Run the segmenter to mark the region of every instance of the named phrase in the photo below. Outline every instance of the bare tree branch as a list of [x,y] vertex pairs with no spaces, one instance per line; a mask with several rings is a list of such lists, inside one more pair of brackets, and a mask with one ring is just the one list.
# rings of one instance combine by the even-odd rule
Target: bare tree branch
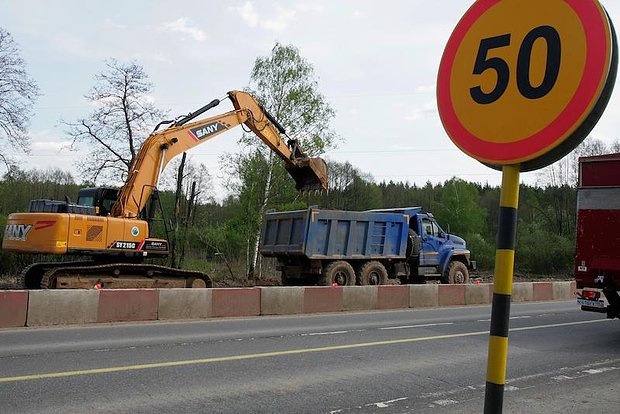
[[124,180],[142,143],[148,136],[153,127],[165,116],[165,112],[156,108],[150,101],[149,96],[152,91],[152,86],[143,68],[135,62],[123,63],[111,59],[106,61],[106,69],[95,76],[95,84],[85,98],[96,105],[94,111],[85,118],[72,122],[62,122],[68,127],[66,134],[72,138],[72,148],[84,143],[89,149],[88,162],[81,162],[76,165],[82,174],[92,176],[97,180],[119,183]]
[[[5,140],[14,148],[25,152],[29,151],[29,138],[27,134],[27,128],[33,112],[33,105],[39,93],[39,89],[35,81],[27,74],[25,61],[20,57],[18,49],[9,32],[0,27],[0,141]],[[7,156],[0,149],[0,157],[8,168]],[[7,148],[3,144],[2,148]]]

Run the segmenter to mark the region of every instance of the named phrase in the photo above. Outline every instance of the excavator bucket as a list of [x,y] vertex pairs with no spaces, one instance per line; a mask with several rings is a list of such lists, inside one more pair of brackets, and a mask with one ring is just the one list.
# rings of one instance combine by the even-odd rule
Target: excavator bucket
[[288,165],[286,168],[288,172],[294,180],[296,184],[296,189],[300,191],[323,191],[328,189],[328,172],[326,162],[321,158],[297,158],[294,165]]

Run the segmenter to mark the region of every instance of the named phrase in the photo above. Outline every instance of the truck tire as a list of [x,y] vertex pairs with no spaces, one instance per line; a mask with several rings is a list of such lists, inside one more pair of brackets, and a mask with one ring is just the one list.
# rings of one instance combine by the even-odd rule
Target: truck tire
[[387,284],[388,276],[387,270],[383,264],[377,261],[372,261],[364,263],[360,268],[359,271],[359,285],[383,285]]
[[340,286],[354,286],[356,281],[356,276],[353,268],[347,261],[336,261],[328,264],[323,270],[323,272],[319,278],[319,285],[327,286],[331,286],[336,283]]
[[449,284],[467,284],[469,279],[469,272],[465,264],[457,260],[450,262],[447,272],[447,280]]
[[408,234],[406,252],[406,258],[414,258],[419,256],[421,249],[421,239],[413,229],[409,229]]

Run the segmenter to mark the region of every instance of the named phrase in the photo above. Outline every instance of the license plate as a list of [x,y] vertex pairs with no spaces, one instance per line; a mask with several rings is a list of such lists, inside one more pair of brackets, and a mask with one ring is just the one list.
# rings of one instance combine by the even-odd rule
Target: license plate
[[578,304],[589,307],[599,308],[603,308],[606,306],[605,305],[604,301],[600,300],[577,299]]

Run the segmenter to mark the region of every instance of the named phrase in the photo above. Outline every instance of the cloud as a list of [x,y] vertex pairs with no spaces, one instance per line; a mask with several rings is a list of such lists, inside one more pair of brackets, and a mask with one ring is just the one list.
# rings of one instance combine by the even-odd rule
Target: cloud
[[33,151],[33,155],[40,155],[43,153],[58,153],[69,148],[72,142],[63,137],[61,133],[47,129],[43,130],[31,131],[29,135],[31,139],[31,150]]
[[259,18],[258,14],[254,10],[252,2],[246,1],[242,6],[234,8],[239,14],[244,21],[251,27],[256,27],[258,24]]
[[[285,9],[281,7],[275,7],[275,13],[270,14],[271,18],[261,17],[258,12],[254,9],[254,3],[251,1],[246,1],[243,5],[234,9],[251,28],[258,27],[269,31],[280,32],[288,28],[288,27],[297,15],[297,9]],[[306,5],[302,5],[297,8],[303,11],[318,11],[320,10],[310,8]]]
[[181,33],[190,36],[193,40],[201,42],[207,40],[207,34],[202,30],[196,26],[191,26],[191,20],[185,17],[182,17],[170,22],[163,22],[161,31],[166,31],[174,33]]
[[105,18],[103,24],[104,27],[116,30],[120,29],[121,30],[125,30],[129,27],[127,25],[120,23],[117,22],[109,18]]
[[436,103],[434,100],[426,103],[420,107],[414,109],[406,118],[407,121],[415,121],[421,119],[428,118],[434,115],[438,112]]
[[424,93],[435,92],[436,88],[436,84],[432,84],[428,85],[424,85],[418,86],[415,90],[415,92],[420,93]]

